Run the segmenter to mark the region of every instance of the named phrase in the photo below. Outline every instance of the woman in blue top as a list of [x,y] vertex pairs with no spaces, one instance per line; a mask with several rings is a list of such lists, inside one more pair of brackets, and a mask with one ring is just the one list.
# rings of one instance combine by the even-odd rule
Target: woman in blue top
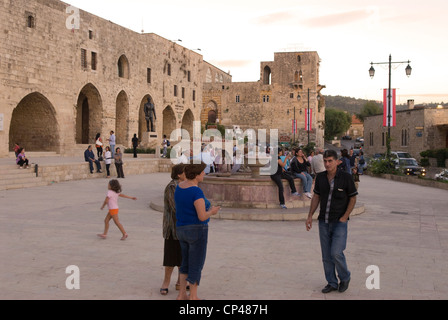
[[[198,185],[203,179],[205,175],[204,171],[206,164],[203,163],[199,164],[187,164],[184,171],[187,180],[180,182],[175,191],[176,223],[177,236],[180,242],[182,257],[182,263],[179,270],[180,274],[180,288],[177,300],[199,300],[197,292],[206,255],[208,234],[208,222],[211,216],[217,213],[220,207],[210,207],[210,203],[205,197]],[[186,290],[187,282],[190,283],[190,296],[188,296]]]

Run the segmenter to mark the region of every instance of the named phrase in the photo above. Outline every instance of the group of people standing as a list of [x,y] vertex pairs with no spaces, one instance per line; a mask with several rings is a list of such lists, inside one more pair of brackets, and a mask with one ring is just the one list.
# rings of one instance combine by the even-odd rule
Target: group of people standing
[[98,173],[102,173],[101,168],[101,162],[99,161],[104,161],[105,163],[107,174],[107,178],[111,177],[110,176],[110,166],[113,159],[115,165],[117,174],[117,178],[124,178],[123,165],[123,155],[119,147],[115,148],[116,143],[116,139],[114,131],[110,131],[110,137],[106,140],[109,141],[109,146],[105,146],[104,153],[103,157],[103,148],[104,144],[102,139],[100,133],[97,133],[95,140],[95,145],[97,152],[98,159],[96,159],[91,145],[88,146],[87,150],[85,150],[84,155],[85,161],[89,163],[90,172],[92,175],[94,170],[93,163],[95,163]]

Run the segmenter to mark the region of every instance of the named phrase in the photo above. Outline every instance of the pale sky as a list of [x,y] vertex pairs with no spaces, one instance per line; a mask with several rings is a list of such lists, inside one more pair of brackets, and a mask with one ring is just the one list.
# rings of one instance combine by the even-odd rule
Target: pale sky
[[320,83],[327,86],[321,93],[328,95],[340,95],[366,99],[382,100],[382,89],[388,86],[388,66],[374,65],[376,72],[374,79],[370,79],[368,72],[371,62],[387,62],[391,53],[393,61],[411,61],[412,75],[408,78],[405,74],[406,64],[393,64],[392,87],[397,89],[397,103],[406,103],[407,99],[414,99],[416,104],[427,102],[448,102],[448,33],[447,15],[448,11],[448,1],[443,0],[409,1],[387,0],[366,1],[362,0],[316,0],[312,1],[292,0],[228,0],[224,1],[208,0],[157,0],[66,0],[67,3],[137,32],[154,33],[170,40],[182,39],[177,43],[189,49],[200,49],[204,59],[225,71],[230,71],[234,82],[259,80],[260,61],[273,61],[274,52],[297,51],[317,51],[321,59],[320,74]]

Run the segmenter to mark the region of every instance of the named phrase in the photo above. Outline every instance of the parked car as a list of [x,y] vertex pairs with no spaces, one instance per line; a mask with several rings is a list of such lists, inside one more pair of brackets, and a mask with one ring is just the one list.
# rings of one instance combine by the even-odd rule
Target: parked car
[[444,169],[439,173],[435,174],[435,179],[439,181],[447,181],[448,183],[448,169]]
[[401,151],[391,151],[391,156],[394,158],[403,159],[401,158],[411,159],[411,158],[413,159],[411,155],[407,152]]
[[348,135],[346,135],[342,137],[342,140],[352,140],[352,138]]
[[395,164],[396,169],[402,169],[404,174],[409,175],[416,175],[425,176],[426,174],[426,169],[418,164],[417,160],[413,158],[400,158],[395,160],[394,159],[396,166]]

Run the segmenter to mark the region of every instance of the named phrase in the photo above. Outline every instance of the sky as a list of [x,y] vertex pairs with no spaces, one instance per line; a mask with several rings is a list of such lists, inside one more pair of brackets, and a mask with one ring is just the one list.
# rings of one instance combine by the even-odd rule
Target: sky
[[[388,87],[388,65],[374,65],[376,72],[372,80],[369,75],[370,62],[387,62],[391,54],[393,62],[407,62],[392,64],[392,87],[397,89],[397,104],[406,103],[408,99],[414,99],[415,104],[434,102],[448,102],[448,25],[445,21],[448,10],[448,1],[442,0],[415,1],[387,0],[366,1],[362,0],[316,0],[312,1],[292,0],[229,0],[225,1],[207,0],[94,0],[66,0],[64,2],[137,32],[155,33],[169,40],[182,39],[178,44],[194,51],[199,48],[204,60],[231,74],[234,82],[259,81],[261,61],[274,61],[274,52],[317,51],[321,60],[320,71],[320,84],[325,85],[323,95],[338,95],[382,101],[382,89]],[[407,78],[405,71],[409,59],[413,74]]]

